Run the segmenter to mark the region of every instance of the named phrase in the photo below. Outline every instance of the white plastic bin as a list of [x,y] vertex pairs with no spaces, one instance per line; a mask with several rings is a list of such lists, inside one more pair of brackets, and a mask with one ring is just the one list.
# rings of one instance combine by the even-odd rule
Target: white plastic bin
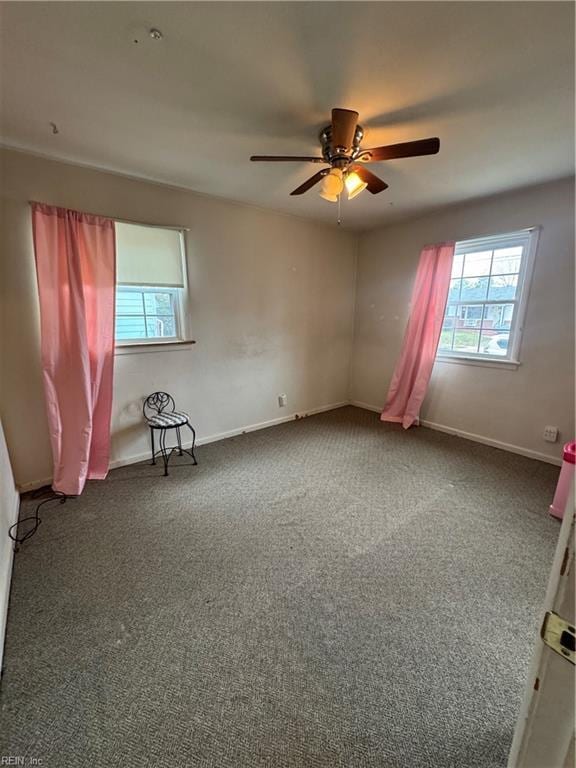
[[563,461],[553,501],[549,509],[550,514],[558,519],[562,519],[564,515],[570,489],[574,476],[576,461],[576,442],[565,444],[563,454]]

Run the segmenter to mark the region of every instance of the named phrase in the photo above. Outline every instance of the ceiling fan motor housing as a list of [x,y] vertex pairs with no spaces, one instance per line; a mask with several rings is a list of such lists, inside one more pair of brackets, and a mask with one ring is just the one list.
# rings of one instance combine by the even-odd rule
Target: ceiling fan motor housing
[[319,139],[322,147],[322,153],[324,160],[333,167],[344,168],[349,164],[355,160],[360,153],[360,144],[363,138],[364,134],[362,127],[358,124],[355,129],[352,147],[333,146],[332,137],[332,125],[330,124],[322,129],[319,135]]

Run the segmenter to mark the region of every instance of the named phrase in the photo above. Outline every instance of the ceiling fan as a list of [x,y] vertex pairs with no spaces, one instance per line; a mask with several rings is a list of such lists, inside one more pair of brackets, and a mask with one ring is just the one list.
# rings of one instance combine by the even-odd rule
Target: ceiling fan
[[329,166],[318,172],[294,190],[290,195],[302,195],[322,180],[320,195],[331,202],[337,202],[345,186],[348,193],[348,199],[355,197],[366,188],[371,194],[377,194],[388,188],[387,184],[362,164],[394,159],[437,154],[441,143],[437,137],[383,146],[370,149],[362,149],[360,145],[364,134],[362,127],[358,123],[359,112],[337,108],[332,110],[332,123],[321,130],[319,137],[322,149],[322,157],[292,156],[269,156],[257,155],[251,156],[250,161],[285,162],[295,161],[325,164]]

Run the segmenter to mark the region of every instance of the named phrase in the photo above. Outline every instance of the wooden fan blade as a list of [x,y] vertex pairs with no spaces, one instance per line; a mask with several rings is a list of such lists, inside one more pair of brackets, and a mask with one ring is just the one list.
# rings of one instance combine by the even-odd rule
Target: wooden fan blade
[[438,153],[440,146],[440,141],[437,137],[378,147],[364,151],[370,156],[366,158],[366,162],[378,161],[419,156],[430,155]]
[[332,110],[332,129],[331,138],[332,148],[341,147],[348,149],[352,147],[359,114],[355,111],[337,108]]
[[322,170],[315,174],[305,182],[289,194],[293,195],[299,195],[303,194],[320,181],[328,172],[327,170]]
[[326,161],[322,158],[318,157],[296,156],[268,156],[254,155],[250,157],[251,161],[285,162],[293,161],[302,162],[325,163]]
[[373,194],[377,194],[388,188],[387,184],[377,176],[370,171],[365,167],[357,165],[353,165],[351,170],[357,174],[367,186],[368,191]]

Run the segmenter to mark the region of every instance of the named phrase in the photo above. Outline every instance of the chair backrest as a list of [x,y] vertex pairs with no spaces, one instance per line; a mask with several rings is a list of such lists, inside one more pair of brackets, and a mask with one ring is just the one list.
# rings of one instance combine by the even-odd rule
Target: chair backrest
[[171,395],[165,392],[155,392],[150,395],[144,400],[143,409],[144,418],[148,419],[152,415],[161,414],[165,412],[171,413],[175,411],[175,402]]

